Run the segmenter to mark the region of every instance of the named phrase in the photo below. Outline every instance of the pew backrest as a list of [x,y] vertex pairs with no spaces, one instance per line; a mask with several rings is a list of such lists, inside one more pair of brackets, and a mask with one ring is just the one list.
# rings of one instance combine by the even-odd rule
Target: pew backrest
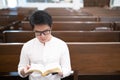
[[120,21],[118,22],[113,23],[115,24],[114,27],[116,31],[120,31]]
[[51,28],[55,31],[93,31],[98,27],[107,27],[111,28],[112,31],[112,24],[109,22],[76,22],[78,21],[74,22],[73,21],[65,22],[61,22],[63,21],[59,22],[61,21],[57,22],[57,21],[53,23],[53,28]]
[[120,17],[118,16],[102,16],[99,18],[101,22],[113,22],[113,23],[117,21],[120,21]]
[[35,37],[34,32],[30,31],[21,31],[13,30],[15,31],[12,30],[8,31],[10,30],[6,31],[3,31],[3,42],[11,43],[18,42],[23,43],[21,42],[26,42],[31,39]]
[[[91,31],[96,30],[97,27],[107,27],[111,29],[112,31],[113,29],[113,24],[109,22],[87,22],[73,21],[54,21],[52,26],[52,30],[55,31]],[[29,23],[28,21],[22,21],[21,26],[22,24],[22,30],[32,30],[32,28]]]
[[[120,31],[52,31],[52,35],[61,39],[65,41],[66,42],[119,42],[120,40]],[[3,32],[4,36],[4,42],[8,43],[17,42],[26,42],[31,39],[35,37],[34,34],[34,32],[32,31],[5,31]]]
[[86,22],[84,21],[91,22],[96,22],[100,19],[99,18],[98,16],[52,16],[54,22],[55,21],[77,21]]
[[[81,74],[85,74],[102,73],[106,73],[106,72],[110,73],[115,72],[119,72],[120,70],[120,43],[118,42],[88,42],[84,43],[76,42],[68,42],[67,44],[70,51],[70,55],[72,68],[74,70],[79,70]],[[0,72],[6,72],[17,71],[17,68],[19,60],[20,52],[23,45],[23,43],[0,43]]]
[[106,42],[108,43],[104,42],[102,43],[96,42],[98,43],[68,43],[69,48],[71,57],[72,68],[75,70],[81,71],[80,72],[80,74],[93,74],[93,75],[97,74],[112,73],[116,73],[120,71],[120,45],[119,41],[118,43],[116,42]]
[[23,43],[0,43],[0,72],[12,72],[17,71],[17,66],[19,61],[19,57],[21,50],[21,49],[23,45]]

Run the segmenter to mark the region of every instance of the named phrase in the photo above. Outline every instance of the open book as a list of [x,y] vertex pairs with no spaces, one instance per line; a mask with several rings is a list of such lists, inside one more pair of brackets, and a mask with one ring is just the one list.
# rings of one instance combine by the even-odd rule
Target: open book
[[26,72],[26,73],[33,72],[39,72],[42,76],[46,76],[51,73],[56,73],[61,72],[61,68],[58,66],[54,65],[54,68],[53,65],[49,65],[45,66],[38,64],[32,64],[29,70],[27,71]]

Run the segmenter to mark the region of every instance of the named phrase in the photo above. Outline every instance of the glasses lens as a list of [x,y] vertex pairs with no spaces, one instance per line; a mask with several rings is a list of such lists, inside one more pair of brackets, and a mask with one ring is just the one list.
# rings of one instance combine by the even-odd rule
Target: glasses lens
[[44,35],[48,35],[49,34],[51,30],[46,30],[42,31],[35,31],[35,35],[37,36],[41,36],[43,34]]
[[48,35],[50,32],[50,30],[48,30],[41,32],[45,35]]

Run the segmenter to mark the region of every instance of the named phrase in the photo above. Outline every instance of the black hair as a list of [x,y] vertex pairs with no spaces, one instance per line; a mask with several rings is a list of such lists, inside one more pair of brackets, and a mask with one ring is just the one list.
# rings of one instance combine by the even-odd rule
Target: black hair
[[35,25],[39,25],[46,24],[51,27],[52,27],[52,19],[51,15],[46,12],[42,10],[37,10],[39,11],[35,11],[29,18],[30,23],[33,29]]

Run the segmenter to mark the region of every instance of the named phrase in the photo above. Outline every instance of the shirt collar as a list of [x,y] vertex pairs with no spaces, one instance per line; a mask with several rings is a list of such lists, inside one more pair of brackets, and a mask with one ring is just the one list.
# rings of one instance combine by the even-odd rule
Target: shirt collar
[[[51,44],[49,43],[53,42],[54,38],[52,35],[51,38],[49,41],[45,42],[45,44],[46,45]],[[43,43],[41,43],[36,37],[37,42],[41,44],[42,45],[44,45]]]

